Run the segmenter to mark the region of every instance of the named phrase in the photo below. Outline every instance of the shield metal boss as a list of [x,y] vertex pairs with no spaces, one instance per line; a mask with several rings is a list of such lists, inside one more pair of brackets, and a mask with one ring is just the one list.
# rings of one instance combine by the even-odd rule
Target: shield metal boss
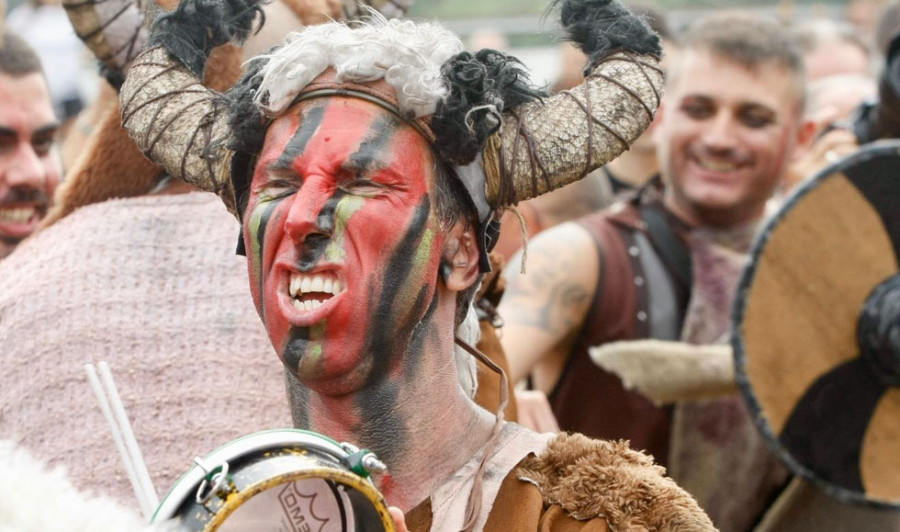
[[740,282],[735,306],[733,342],[737,382],[766,440],[789,468],[840,500],[900,509],[900,252],[900,140],[870,145],[825,169],[798,189],[768,223],[756,242],[749,263]]

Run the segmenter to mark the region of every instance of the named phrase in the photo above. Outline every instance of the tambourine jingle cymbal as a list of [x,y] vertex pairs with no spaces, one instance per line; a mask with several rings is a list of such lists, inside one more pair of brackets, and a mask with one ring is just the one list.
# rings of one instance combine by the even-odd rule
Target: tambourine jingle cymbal
[[382,496],[367,477],[366,469],[379,464],[372,454],[307,431],[285,429],[256,433],[226,444],[197,462],[175,485],[163,500],[153,519],[154,524],[176,518],[182,530],[212,532],[299,532],[303,531],[332,532],[393,532],[394,526]]

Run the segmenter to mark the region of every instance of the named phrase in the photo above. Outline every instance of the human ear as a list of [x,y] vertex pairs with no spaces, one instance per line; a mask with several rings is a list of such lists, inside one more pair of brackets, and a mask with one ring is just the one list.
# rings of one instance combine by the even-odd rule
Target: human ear
[[813,120],[808,118],[801,119],[798,129],[796,139],[796,147],[794,153],[796,158],[798,153],[805,151],[810,148],[816,138],[819,128],[817,123]]
[[457,222],[449,232],[445,243],[442,259],[441,276],[447,288],[452,291],[462,291],[468,288],[477,280],[479,273],[479,263],[480,251],[475,239],[475,231],[473,227],[468,227],[462,222]]

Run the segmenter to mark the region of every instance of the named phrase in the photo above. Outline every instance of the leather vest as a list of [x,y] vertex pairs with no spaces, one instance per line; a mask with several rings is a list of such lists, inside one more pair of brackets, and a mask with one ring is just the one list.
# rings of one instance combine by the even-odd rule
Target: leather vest
[[593,301],[561,375],[548,398],[562,430],[580,432],[594,438],[630,440],[632,448],[643,450],[653,455],[658,463],[665,466],[667,461],[671,426],[672,407],[658,407],[640,394],[626,390],[618,377],[596,366],[588,356],[589,347],[615,341],[649,338],[678,340],[686,303],[685,297],[677,297],[676,275],[666,266],[641,217],[641,206],[635,201],[618,204],[611,209],[586,216],[577,222],[594,237],[600,265],[598,283]]

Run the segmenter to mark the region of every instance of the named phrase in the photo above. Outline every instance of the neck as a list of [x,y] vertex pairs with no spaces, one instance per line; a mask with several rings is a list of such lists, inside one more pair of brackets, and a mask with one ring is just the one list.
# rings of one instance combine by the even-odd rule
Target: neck
[[652,150],[645,150],[638,148],[634,148],[630,151],[627,151],[617,158],[607,164],[609,171],[618,179],[631,185],[636,186],[642,185],[646,182],[658,172],[657,158]]
[[467,462],[489,438],[495,417],[467,398],[458,382],[453,360],[453,331],[439,332],[434,323],[451,323],[436,315],[427,326],[432,329],[425,334],[426,340],[418,347],[422,352],[406,352],[399,360],[421,360],[412,370],[401,362],[399,371],[354,393],[341,396],[329,396],[315,392],[289,376],[288,381],[295,427],[324,434],[339,441],[346,441],[374,452],[388,467],[388,473],[380,479],[380,488],[389,504],[408,511],[427,498],[440,482]]
[[666,186],[663,198],[663,202],[667,209],[671,213],[692,229],[704,228],[709,230],[726,232],[730,231],[756,227],[764,217],[764,206],[748,205],[738,208],[703,209],[680,199],[670,186]]

